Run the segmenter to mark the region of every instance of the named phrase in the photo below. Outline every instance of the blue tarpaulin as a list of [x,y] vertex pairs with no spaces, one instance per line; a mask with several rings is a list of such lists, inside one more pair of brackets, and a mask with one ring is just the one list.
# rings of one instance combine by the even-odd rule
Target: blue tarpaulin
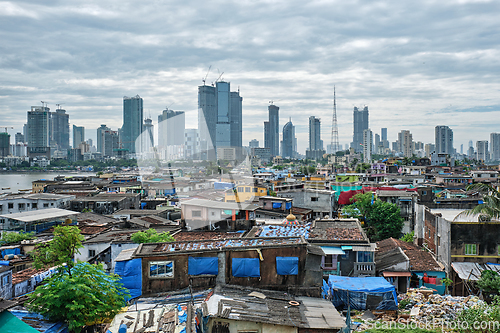
[[121,278],[120,282],[123,283],[124,287],[128,289],[130,294],[130,298],[126,300],[132,299],[138,297],[142,295],[142,264],[141,259],[133,259],[131,260],[121,261],[117,261],[115,267],[115,274],[119,275]]
[[277,203],[273,202],[272,206],[273,204],[273,209],[277,209],[281,208],[282,204],[281,203]]
[[286,205],[285,209],[291,209],[292,207],[292,202],[287,202]]
[[332,297],[332,304],[337,307],[344,305],[347,305],[348,301],[353,309],[362,310],[366,309],[367,296],[381,296],[382,300],[377,307],[377,309],[390,310],[397,310],[397,295],[395,289],[395,287],[382,277],[350,277],[331,275],[330,274],[328,282],[329,290]]
[[218,275],[218,257],[188,257],[188,274],[196,276],[197,275]]
[[5,249],[1,251],[1,254],[3,258],[6,255],[11,255],[9,254],[15,255],[19,255],[21,253],[20,248],[13,248],[9,249]]
[[145,202],[141,202],[141,209],[144,209],[146,207],[147,203]]
[[260,277],[260,263],[258,258],[232,258],[232,275],[235,277]]
[[280,275],[298,275],[298,257],[276,257],[276,264],[277,274]]

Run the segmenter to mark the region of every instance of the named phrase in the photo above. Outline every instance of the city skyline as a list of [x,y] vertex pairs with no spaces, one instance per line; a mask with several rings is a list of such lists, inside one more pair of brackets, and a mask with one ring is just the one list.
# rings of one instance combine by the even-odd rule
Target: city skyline
[[[27,118],[19,116],[41,101],[48,101],[52,112],[59,102],[70,116],[71,125],[83,126],[88,130],[97,128],[101,123],[116,129],[122,126],[121,95],[144,97],[144,113],[156,117],[167,104],[173,109],[186,111],[186,128],[195,128],[197,123],[197,88],[205,77],[208,85],[219,77],[241,88],[243,103],[243,145],[254,139],[264,142],[262,124],[266,117],[269,100],[280,107],[280,125],[292,117],[295,125],[299,151],[303,152],[307,146],[307,120],[310,115],[323,121],[322,141],[329,145],[330,122],[333,103],[333,86],[337,86],[337,106],[339,141],[343,146],[352,140],[352,107],[370,105],[370,129],[377,134],[382,127],[389,128],[389,141],[395,141],[400,130],[409,130],[417,141],[433,142],[435,125],[446,125],[453,129],[455,149],[470,141],[489,140],[489,133],[498,132],[500,101],[496,88],[500,82],[498,55],[496,14],[500,8],[497,2],[456,1],[417,3],[376,2],[341,3],[302,2],[236,3],[225,5],[194,1],[189,4],[159,3],[155,4],[76,1],[69,6],[53,3],[39,4],[18,1],[0,3],[0,32],[3,40],[0,65],[0,113],[3,118],[2,125],[15,127],[11,135],[19,132]],[[130,16],[139,7],[141,15]],[[177,23],[165,18],[166,11]],[[95,133],[86,133],[86,137],[95,138]],[[36,55],[28,51],[36,46]]]

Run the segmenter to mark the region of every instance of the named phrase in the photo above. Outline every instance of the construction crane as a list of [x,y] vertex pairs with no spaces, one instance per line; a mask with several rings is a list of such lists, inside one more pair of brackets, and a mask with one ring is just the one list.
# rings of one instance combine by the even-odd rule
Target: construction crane
[[204,76],[204,80],[203,78],[202,80],[204,86],[209,73],[212,66],[210,65],[205,77]]
[[57,109],[60,109],[60,106],[63,105],[62,103],[60,104],[55,104],[57,107]]
[[48,102],[41,101],[42,105],[42,107],[47,107],[48,103]]
[[213,87],[214,85],[215,84],[221,79],[221,78],[224,73],[223,71],[219,76],[212,84]]
[[8,129],[13,129],[13,127],[5,126],[0,126],[0,127],[5,129],[5,133],[8,133]]

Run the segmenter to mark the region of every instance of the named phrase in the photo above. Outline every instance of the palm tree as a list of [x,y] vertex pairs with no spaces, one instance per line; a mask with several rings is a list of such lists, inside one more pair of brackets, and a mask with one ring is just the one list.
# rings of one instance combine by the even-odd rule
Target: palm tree
[[496,188],[491,185],[482,183],[478,183],[467,186],[467,190],[477,190],[483,194],[483,203],[478,205],[470,210],[463,211],[462,214],[469,215],[477,215],[485,217],[489,220],[494,219],[500,219],[500,192]]

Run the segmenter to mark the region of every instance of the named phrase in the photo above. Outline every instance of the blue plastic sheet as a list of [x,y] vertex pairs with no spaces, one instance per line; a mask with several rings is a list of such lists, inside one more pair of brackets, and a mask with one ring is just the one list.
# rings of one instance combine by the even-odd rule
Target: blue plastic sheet
[[235,277],[260,277],[260,263],[258,258],[232,258],[232,275]]
[[188,274],[196,276],[197,275],[218,275],[218,257],[188,257]]
[[298,257],[276,257],[276,266],[277,274],[280,275],[298,275]]
[[11,265],[9,264],[11,263],[7,260],[8,261],[0,261],[0,265],[7,266]]
[[277,209],[281,208],[282,204],[280,203],[273,203],[273,209]]
[[178,314],[178,318],[179,324],[185,323],[187,320],[187,312],[182,309],[181,305],[177,305]]
[[332,303],[337,307],[344,305],[350,304],[353,309],[362,310],[366,310],[366,303],[367,295],[378,296],[382,296],[383,300],[377,307],[377,309],[392,310],[397,309],[397,295],[395,289],[395,287],[382,277],[350,277],[330,275],[328,281],[329,291],[332,297]]
[[1,254],[3,258],[6,255],[11,255],[9,254],[15,255],[19,255],[21,253],[20,248],[14,248],[10,249],[5,249],[1,251]]
[[292,202],[287,202],[286,205],[286,207],[285,207],[287,210],[292,208]]
[[125,299],[127,300],[132,299],[138,297],[142,295],[142,263],[141,259],[131,259],[133,260],[121,261],[116,262],[115,269],[115,274],[120,275],[121,279],[120,282],[124,284],[124,287],[128,289],[130,294],[130,298]]

